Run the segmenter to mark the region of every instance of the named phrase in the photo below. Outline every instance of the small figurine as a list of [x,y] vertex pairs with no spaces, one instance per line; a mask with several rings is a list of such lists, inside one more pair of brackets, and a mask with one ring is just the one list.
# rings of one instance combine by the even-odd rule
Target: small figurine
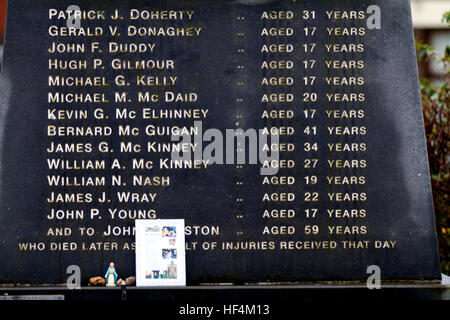
[[115,264],[111,262],[107,271],[105,275],[106,282],[106,286],[116,286],[116,281],[118,276],[115,269],[114,265]]

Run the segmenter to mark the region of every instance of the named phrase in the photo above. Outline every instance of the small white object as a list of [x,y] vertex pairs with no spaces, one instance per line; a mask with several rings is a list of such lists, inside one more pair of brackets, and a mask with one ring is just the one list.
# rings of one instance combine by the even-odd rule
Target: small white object
[[440,274],[442,275],[442,282],[441,280],[442,285],[450,285],[450,277],[444,274]]
[[156,220],[152,219],[144,220],[138,218],[135,222],[136,254],[136,286],[186,286],[185,255],[185,236],[184,232],[185,224],[184,219],[160,219]]

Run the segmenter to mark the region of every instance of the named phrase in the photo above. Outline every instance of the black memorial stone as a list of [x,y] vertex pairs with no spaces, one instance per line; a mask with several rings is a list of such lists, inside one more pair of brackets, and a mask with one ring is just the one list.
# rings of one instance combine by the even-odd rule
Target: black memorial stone
[[[368,265],[380,266],[382,280],[439,280],[440,273],[409,0],[334,1],[180,1],[86,1],[15,0],[9,2],[1,82],[1,123],[0,282],[65,283],[67,266],[79,265],[84,279],[103,274],[112,260],[123,277],[135,274],[133,218],[186,219],[187,284],[217,283],[366,280]],[[203,133],[214,127],[225,135],[226,129],[278,130],[279,144],[268,144],[270,150],[280,148],[280,162],[269,162],[280,167],[275,175],[261,175],[262,164],[208,164],[191,162],[192,168],[170,168],[171,129],[194,127],[194,121],[201,121]],[[63,12],[73,3],[89,15],[79,21]],[[196,150],[202,150],[211,142],[201,138]],[[130,12],[139,12],[139,19],[131,19]]]

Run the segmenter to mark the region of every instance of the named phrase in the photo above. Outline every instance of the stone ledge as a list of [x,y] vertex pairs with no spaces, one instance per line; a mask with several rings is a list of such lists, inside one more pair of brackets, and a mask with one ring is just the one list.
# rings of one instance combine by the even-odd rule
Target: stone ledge
[[31,296],[42,296],[44,300],[46,296],[64,296],[64,300],[129,300],[142,301],[149,300],[153,301],[170,302],[176,301],[180,303],[219,303],[224,301],[237,302],[269,302],[278,303],[284,301],[319,301],[325,299],[330,299],[340,301],[351,299],[353,301],[364,301],[368,299],[376,301],[403,300],[450,300],[450,285],[430,283],[426,284],[383,284],[380,289],[369,290],[365,285],[361,284],[332,285],[328,284],[273,286],[264,285],[256,286],[197,286],[175,287],[85,287],[79,289],[68,289],[64,287],[6,287],[0,288],[0,296]]

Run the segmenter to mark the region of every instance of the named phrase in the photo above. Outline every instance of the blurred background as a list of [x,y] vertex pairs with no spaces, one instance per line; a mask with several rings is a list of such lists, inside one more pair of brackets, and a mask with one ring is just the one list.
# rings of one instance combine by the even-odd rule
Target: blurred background
[[[450,274],[450,142],[450,20],[450,0],[411,0],[413,24],[416,42],[425,128],[430,165],[430,169],[440,253],[442,272],[448,275]],[[0,67],[2,59],[7,0],[0,0]]]
[[[437,52],[444,53],[446,48],[450,43],[450,30],[447,23],[443,17],[444,13],[450,11],[450,0],[411,0],[414,29],[415,36],[418,41],[428,44],[434,48]],[[426,59],[419,62],[419,71],[421,76],[424,77],[435,80],[441,79],[442,81],[446,76],[446,71],[442,63],[434,59]]]
[[450,0],[411,0],[413,21],[417,52],[423,113],[428,152],[436,222],[439,245],[442,273],[450,275],[450,134],[450,21]]

